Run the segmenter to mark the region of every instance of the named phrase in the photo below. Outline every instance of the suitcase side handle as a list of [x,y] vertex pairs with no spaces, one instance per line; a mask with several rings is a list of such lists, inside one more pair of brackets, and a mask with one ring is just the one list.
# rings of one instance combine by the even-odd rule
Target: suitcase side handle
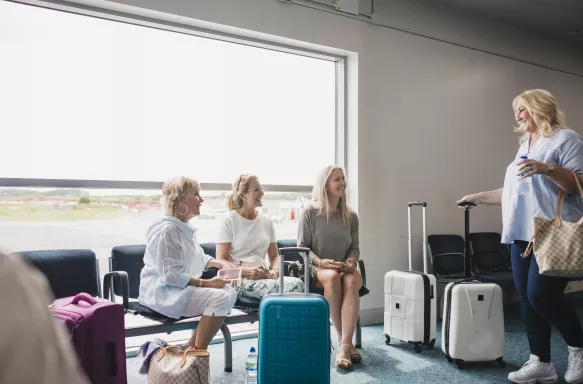
[[283,247],[279,249],[280,257],[279,295],[284,295],[284,255],[287,253],[297,253],[304,258],[304,289],[305,293],[309,293],[309,287],[310,267],[309,254],[311,250],[305,247]]

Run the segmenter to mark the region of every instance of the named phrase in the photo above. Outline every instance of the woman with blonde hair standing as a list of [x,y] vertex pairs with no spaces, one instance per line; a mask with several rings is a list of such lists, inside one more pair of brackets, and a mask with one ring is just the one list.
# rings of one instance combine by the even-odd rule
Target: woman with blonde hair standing
[[208,345],[235,304],[237,295],[227,280],[216,277],[209,280],[201,278],[202,272],[211,267],[219,269],[231,266],[205,255],[196,238],[196,229],[187,223],[200,213],[200,206],[204,200],[200,194],[200,185],[194,180],[183,176],[167,181],[163,186],[162,191],[166,216],[154,222],[150,227],[147,234],[147,243],[144,258],[144,267],[141,272],[139,295],[138,299],[141,304],[169,317],[175,318],[201,316],[200,322],[189,342],[189,346],[199,349],[207,349]]
[[528,242],[533,236],[532,218],[537,217],[555,219],[559,188],[567,194],[560,217],[566,222],[577,222],[583,215],[583,202],[579,196],[577,183],[572,171],[577,172],[579,179],[583,173],[583,139],[574,131],[566,128],[566,120],[554,96],[546,90],[536,89],[526,91],[514,98],[513,105],[516,120],[520,126],[516,129],[522,134],[520,141],[521,145],[516,156],[507,168],[503,188],[464,196],[458,203],[469,202],[477,204],[501,205],[503,223],[502,242],[511,245],[511,261],[514,280],[520,301],[531,353],[530,358],[519,371],[509,373],[508,380],[517,383],[555,383],[558,379],[554,365],[551,361],[551,324],[558,330],[568,345],[569,357],[565,379],[567,383],[583,383],[583,330],[574,310],[564,299],[564,291],[569,279],[540,274],[536,258],[532,253],[526,252]]
[[360,305],[359,291],[363,283],[362,278],[358,270],[359,251],[358,216],[346,203],[346,182],[344,170],[340,166],[330,165],[320,171],[314,186],[310,206],[302,212],[299,220],[297,242],[299,247],[311,248],[310,257],[312,277],[318,287],[324,289],[324,295],[329,304],[331,319],[336,330],[340,346],[335,365],[343,369],[351,369],[353,363],[361,362],[361,355],[352,344],[352,340],[358,318]]
[[[260,299],[268,293],[277,293],[279,289],[279,274],[284,272],[279,271],[279,258],[274,226],[270,218],[257,210],[263,205],[262,200],[264,193],[257,177],[253,175],[242,174],[233,183],[232,190],[227,199],[228,212],[221,223],[217,241],[217,259],[227,263],[235,264],[242,269],[242,280],[238,295],[253,298]],[[303,292],[304,284],[299,278],[284,276],[284,292]]]

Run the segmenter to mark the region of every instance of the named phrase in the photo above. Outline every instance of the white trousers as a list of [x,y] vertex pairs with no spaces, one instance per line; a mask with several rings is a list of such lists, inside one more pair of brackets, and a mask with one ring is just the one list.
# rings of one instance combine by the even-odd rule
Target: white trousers
[[207,316],[224,317],[231,313],[231,310],[235,303],[237,298],[237,291],[228,285],[220,289],[212,288],[195,287],[195,288],[188,304],[183,314],[186,317],[197,317],[202,315]]

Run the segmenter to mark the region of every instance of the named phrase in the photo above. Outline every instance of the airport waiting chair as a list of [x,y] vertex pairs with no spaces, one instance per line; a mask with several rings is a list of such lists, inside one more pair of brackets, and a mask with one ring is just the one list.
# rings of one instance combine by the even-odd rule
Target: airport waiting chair
[[443,309],[443,294],[445,287],[448,283],[458,281],[465,278],[465,244],[464,239],[461,235],[447,234],[437,234],[433,235],[429,235],[427,239],[428,243],[428,251],[432,267],[432,274],[436,277],[437,285],[437,294],[439,318],[441,318]]
[[88,249],[57,249],[53,250],[40,250],[16,252],[11,255],[19,255],[39,270],[46,277],[51,288],[53,295],[56,299],[73,296],[79,293],[84,292],[96,297],[102,296],[98,261],[94,252]]
[[485,279],[500,285],[503,290],[515,290],[510,262],[510,256],[507,246],[501,243],[501,234],[494,232],[481,232],[479,233],[470,233],[469,238],[473,268],[472,272],[474,276]]

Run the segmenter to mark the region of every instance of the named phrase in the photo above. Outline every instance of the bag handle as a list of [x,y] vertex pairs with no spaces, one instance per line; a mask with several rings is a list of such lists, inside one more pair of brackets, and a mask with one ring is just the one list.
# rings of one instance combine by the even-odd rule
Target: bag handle
[[189,347],[184,351],[180,346],[174,345],[169,345],[161,349],[161,354],[157,357],[157,361],[159,361],[166,356],[167,350],[173,348],[178,349],[178,354],[174,357],[180,357],[180,368],[183,368],[186,362],[186,358],[189,356],[194,357],[209,357],[210,353],[206,350],[197,349],[193,347]]
[[78,294],[71,300],[71,304],[78,304],[79,301],[84,301],[91,305],[93,305],[97,304],[97,300],[95,298],[88,294],[84,292]]

